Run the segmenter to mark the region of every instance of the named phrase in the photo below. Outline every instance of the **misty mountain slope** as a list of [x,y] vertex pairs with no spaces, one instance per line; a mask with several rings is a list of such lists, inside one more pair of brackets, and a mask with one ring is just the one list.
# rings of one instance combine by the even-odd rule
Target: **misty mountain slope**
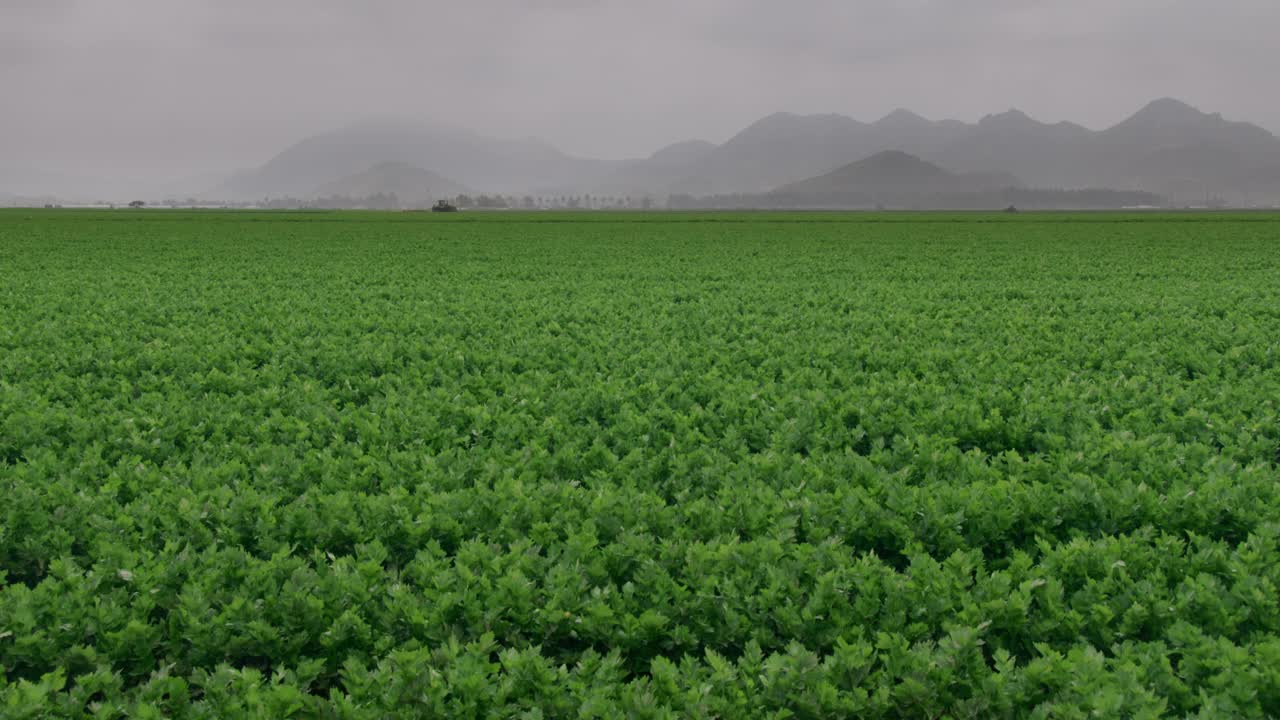
[[923,155],[931,161],[963,172],[1009,172],[1033,185],[1049,187],[1088,186],[1091,174],[1087,147],[1094,133],[1086,128],[1070,123],[1049,124],[1038,121],[1015,109],[984,117],[975,124],[966,127],[946,143]]
[[[955,173],[902,151],[884,151],[819,176],[787,185],[751,200],[756,206],[783,209],[836,209],[879,208],[992,210],[1009,206],[1044,209],[1111,208],[1161,205],[1164,199],[1151,193],[1104,190],[1062,190],[1027,188],[1009,173]],[[719,196],[711,199],[711,206],[733,207],[744,200],[736,196]]]
[[763,192],[784,183],[800,180],[866,155],[868,128],[866,124],[841,115],[800,115],[777,113],[757,121],[708,154],[670,189],[674,192],[700,194]]
[[844,194],[863,194],[899,197],[940,193],[978,192],[1019,186],[1019,179],[1007,174],[968,174],[954,173],[902,151],[883,151],[820,176],[781,186],[771,194],[797,196],[805,195],[824,196],[838,196]]
[[434,172],[482,192],[524,192],[540,188],[591,183],[617,165],[612,162],[575,158],[537,140],[501,140],[446,126],[392,121],[379,121],[359,124],[307,138],[282,151],[256,170],[246,173],[208,193],[213,196],[248,199],[283,195],[306,196],[319,186],[355,174],[382,163],[394,162],[420,167],[430,167]]
[[838,115],[803,116],[776,114],[757,122],[714,151],[672,189],[676,192],[699,194],[758,192],[762,186],[776,187],[827,172],[846,163],[887,150],[901,150],[960,173],[1010,173],[1033,187],[1073,189],[1111,187],[1148,190],[1184,200],[1215,194],[1238,199],[1280,191],[1280,185],[1271,179],[1280,174],[1280,140],[1263,128],[1210,115],[1173,99],[1155,100],[1124,121],[1104,131],[1094,131],[1072,122],[1042,123],[1017,110],[987,116],[972,125],[955,121],[932,122],[907,110],[897,110],[869,125]]
[[1150,103],[1125,120],[1106,130],[1095,131],[1069,123],[1049,124],[1038,122],[1017,111],[984,118],[966,135],[926,158],[953,168],[970,171],[997,170],[1012,172],[1033,186],[1065,188],[1106,187],[1147,190],[1183,200],[1211,194],[1237,195],[1248,187],[1265,192],[1267,187],[1257,185],[1257,178],[1270,176],[1265,168],[1280,167],[1280,139],[1256,125],[1224,120],[1220,115],[1204,113],[1178,100],[1162,99]]
[[[663,195],[696,165],[717,149],[715,144],[700,140],[690,140],[672,144],[660,149],[647,158],[621,161],[617,168],[603,176],[585,191],[597,194],[622,195]],[[563,192],[572,194],[584,188],[565,188]]]
[[[1226,120],[1218,113],[1205,113],[1183,102],[1170,98],[1163,98],[1153,101],[1125,120],[1099,134],[1103,142],[1116,144],[1137,143],[1150,147],[1164,147],[1200,143],[1214,143],[1241,149],[1252,149],[1272,143],[1277,139],[1271,132],[1250,123]],[[1271,151],[1280,153],[1280,147],[1273,146]]]
[[751,125],[711,154],[706,161],[675,186],[674,191],[695,194],[757,192],[812,177],[885,150],[897,150],[925,157],[947,159],[948,148],[969,148],[968,155],[947,166],[990,172],[1003,171],[1004,154],[985,147],[1005,143],[1036,144],[1029,127],[1015,127],[998,117],[976,126],[953,120],[933,121],[905,109],[899,109],[870,124],[839,115],[798,116],[780,112]]
[[322,185],[309,194],[316,197],[343,196],[353,198],[361,198],[379,194],[395,194],[403,206],[426,206],[439,199],[453,197],[459,194],[471,192],[467,187],[429,171],[405,163],[389,162],[376,165],[366,170]]
[[701,160],[715,150],[717,146],[713,143],[703,140],[689,140],[671,144],[656,151],[648,158],[648,162],[659,165],[682,166]]
[[932,121],[905,109],[897,109],[871,124],[867,139],[877,150],[894,149],[917,155],[923,155],[936,150],[964,136],[969,129],[966,124],[955,120]]
[[1208,194],[1234,195],[1251,192],[1280,192],[1280,184],[1270,179],[1280,172],[1280,139],[1267,130],[1252,124],[1225,120],[1221,115],[1205,113],[1180,101],[1166,98],[1154,101],[1127,119],[1097,135],[1097,171],[1113,184],[1120,186],[1141,187],[1193,197]]

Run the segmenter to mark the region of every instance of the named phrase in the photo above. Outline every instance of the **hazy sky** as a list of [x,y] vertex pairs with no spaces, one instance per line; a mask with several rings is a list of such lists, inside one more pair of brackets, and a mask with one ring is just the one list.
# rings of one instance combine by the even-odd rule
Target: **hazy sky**
[[1156,96],[1176,96],[1204,109],[1280,130],[1280,97],[1274,92],[1280,2],[1270,0],[429,0],[0,0],[0,165],[100,175],[185,175],[258,164],[294,139],[369,116],[398,115],[432,118],[506,136],[540,136],[573,153],[612,157],[645,154],[668,142],[697,137],[719,141],[771,111],[839,112],[870,121],[901,105],[930,116],[969,119],[1016,106],[1043,120],[1071,119],[1096,128],[1114,123]]

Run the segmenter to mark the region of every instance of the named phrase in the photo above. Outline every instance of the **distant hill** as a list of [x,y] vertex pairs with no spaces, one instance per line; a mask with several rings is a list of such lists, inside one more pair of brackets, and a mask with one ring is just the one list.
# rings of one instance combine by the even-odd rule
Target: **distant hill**
[[[717,148],[715,144],[701,140],[690,140],[669,145],[655,152],[647,158],[621,161],[611,170],[592,182],[587,190],[596,194],[619,195],[665,195],[675,183]],[[564,192],[572,193],[583,188],[565,188]]]
[[928,159],[947,167],[970,172],[1010,172],[1031,185],[1050,187],[1086,187],[1098,185],[1103,178],[1091,176],[1088,153],[1082,153],[1094,134],[1083,126],[1065,122],[1053,124],[1039,122],[1019,110],[1012,109],[1002,113],[985,116],[973,125],[966,126],[959,136],[925,154]]
[[817,177],[785,185],[772,191],[776,194],[805,195],[832,195],[862,193],[877,193],[896,196],[917,195],[946,192],[968,192],[1015,187],[1021,183],[1009,174],[956,174],[902,151],[891,150],[882,152]]
[[762,192],[786,183],[801,180],[866,155],[868,125],[840,115],[815,115],[807,116],[779,113],[761,119],[709,153],[672,186],[671,190],[678,193],[707,194],[726,192]]
[[884,151],[816,177],[784,185],[767,194],[777,203],[802,207],[935,206],[940,196],[990,193],[1020,186],[1019,180],[1011,175],[998,173],[980,174],[953,173],[904,151]]
[[395,194],[402,207],[427,207],[437,200],[471,192],[467,187],[426,170],[402,162],[386,162],[318,187],[310,195],[316,197],[343,196],[353,198],[362,198],[380,194]]
[[212,197],[253,200],[267,196],[305,196],[321,185],[351,176],[383,163],[396,162],[427,169],[482,192],[517,193],[567,185],[586,186],[615,167],[613,163],[572,157],[538,140],[499,140],[453,127],[396,120],[363,123],[304,139],[276,155],[259,168],[241,174],[205,193]]

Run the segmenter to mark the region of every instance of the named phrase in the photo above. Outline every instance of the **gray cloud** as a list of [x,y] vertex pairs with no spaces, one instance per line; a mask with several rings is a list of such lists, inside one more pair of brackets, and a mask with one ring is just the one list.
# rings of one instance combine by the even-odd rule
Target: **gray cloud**
[[9,166],[127,177],[184,174],[252,165],[299,137],[370,116],[393,115],[429,118],[508,136],[538,135],[573,152],[609,156],[644,154],[668,142],[697,136],[719,141],[758,117],[778,110],[845,113],[869,120],[901,105],[934,117],[970,118],[1016,106],[1044,120],[1072,119],[1095,127],[1112,123],[1156,96],[1175,95],[1207,109],[1280,129],[1280,102],[1269,91],[1280,5],[1272,0],[902,0],[471,0],[467,2],[355,0],[0,0],[0,83],[7,99],[0,117],[0,155]]

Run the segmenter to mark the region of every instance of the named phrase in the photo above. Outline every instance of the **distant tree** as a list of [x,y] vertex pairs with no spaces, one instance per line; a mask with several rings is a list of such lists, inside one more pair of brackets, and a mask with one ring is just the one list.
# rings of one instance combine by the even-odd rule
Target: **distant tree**
[[475,201],[469,196],[465,194],[459,194],[455,200],[455,204],[460,208],[467,208],[475,206]]
[[140,200],[135,200],[128,203],[128,207],[136,209],[145,207],[146,203]]

